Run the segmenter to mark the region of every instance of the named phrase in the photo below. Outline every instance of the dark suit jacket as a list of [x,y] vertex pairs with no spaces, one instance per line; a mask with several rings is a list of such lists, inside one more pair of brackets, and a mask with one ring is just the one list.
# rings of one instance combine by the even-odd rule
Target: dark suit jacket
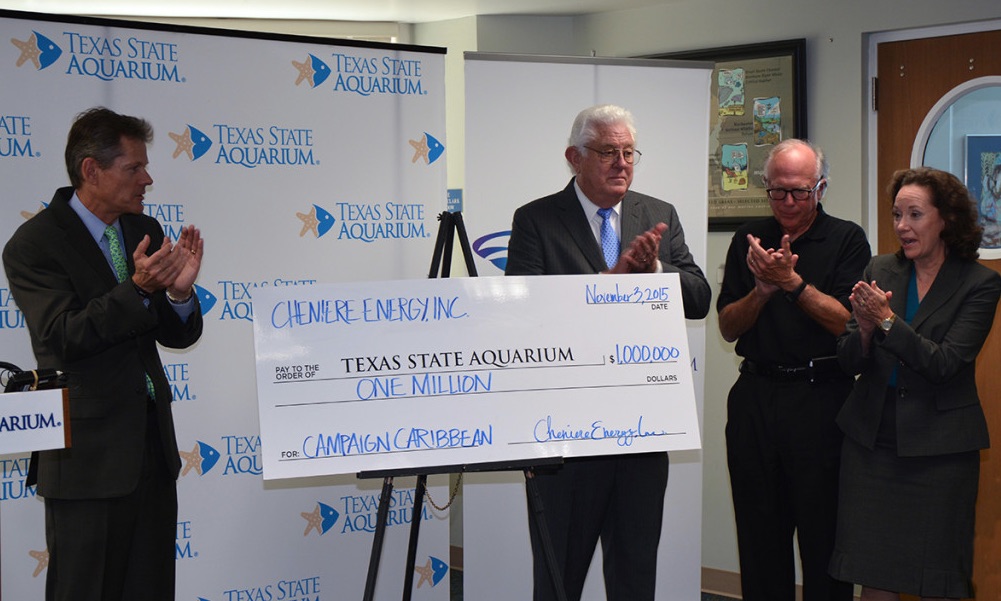
[[[103,253],[68,202],[73,193],[72,187],[58,189],[49,206],[18,228],[3,250],[3,261],[12,295],[25,317],[38,367],[62,370],[68,377],[72,448],[37,453],[37,492],[44,497],[70,499],[119,497],[133,491],[138,483],[146,433],[147,395],[144,373],[149,375],[155,386],[157,415],[168,468],[176,479],[180,465],[170,405],[172,394],[157,351],[157,342],[169,348],[185,348],[198,340],[203,326],[198,305],[185,324],[179,319],[162,290],[152,296],[148,309],[129,280],[119,284]],[[136,270],[131,255],[145,234],[151,236],[150,253],[159,248],[165,235],[156,220],[144,215],[124,215],[120,219],[130,274]]]
[[[517,209],[514,215],[505,273],[509,275],[563,275],[597,273],[607,269],[602,252],[582,209],[572,180],[565,189],[552,195],[533,201]],[[630,190],[621,202],[621,238],[623,250],[637,236],[660,222],[668,225],[659,248],[659,258],[665,272],[678,272],[680,276],[685,316],[690,319],[700,319],[706,316],[710,306],[711,290],[701,270],[694,261],[685,242],[683,229],[673,205]]]
[[907,293],[912,263],[895,255],[881,255],[872,259],[863,276],[865,282],[876,281],[882,290],[893,291],[890,306],[898,318],[885,337],[880,330],[874,336],[868,357],[863,356],[858,326],[853,317],[838,344],[838,358],[848,374],[861,374],[836,421],[848,437],[870,449],[874,447],[883,408],[887,384],[894,367],[898,368],[897,382],[896,423],[898,454],[902,456],[929,456],[981,449],[989,446],[988,430],[975,383],[975,360],[991,328],[1001,290],[1001,275],[975,262],[947,258],[922,301],[912,322],[908,324],[902,317],[906,313]]

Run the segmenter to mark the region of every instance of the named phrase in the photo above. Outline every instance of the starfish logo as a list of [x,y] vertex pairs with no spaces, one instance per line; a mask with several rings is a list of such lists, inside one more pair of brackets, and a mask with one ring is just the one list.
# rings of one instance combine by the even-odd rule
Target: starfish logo
[[426,132],[423,132],[423,136],[418,140],[408,140],[409,145],[415,150],[411,160],[412,163],[416,163],[421,158],[427,166],[433,163],[443,154],[445,149],[444,145],[434,137]]
[[40,202],[40,207],[37,211],[33,212],[24,210],[20,211],[20,215],[26,220],[30,219],[46,208],[48,207],[48,203]]
[[309,212],[305,213],[300,212],[296,212],[296,216],[302,223],[302,227],[299,233],[299,237],[303,237],[310,231],[315,238],[322,237],[332,228],[336,221],[332,214],[318,205],[313,204]]
[[473,251],[482,258],[490,262],[503,272],[506,268],[508,248],[506,244],[498,244],[496,240],[510,237],[511,231],[506,230],[488,234],[474,240],[471,246]]
[[197,441],[191,452],[179,451],[181,458],[184,463],[180,476],[186,476],[193,469],[200,477],[211,470],[219,460],[221,455],[219,451],[204,442]]
[[301,517],[308,522],[303,533],[304,537],[309,535],[311,531],[316,530],[317,535],[321,536],[327,532],[335,524],[341,514],[332,507],[319,501],[312,512],[300,512]]
[[36,31],[32,31],[32,35],[25,40],[11,38],[11,43],[18,48],[20,54],[15,64],[18,68],[29,62],[33,64],[36,70],[42,70],[52,65],[62,54],[62,49],[47,37]]
[[177,159],[181,154],[185,154],[191,162],[203,156],[213,144],[208,135],[193,126],[189,124],[185,128],[181,133],[168,132],[168,136],[176,143],[175,149],[172,155],[172,159]]
[[416,587],[419,588],[426,582],[432,587],[436,587],[448,571],[448,567],[446,563],[440,559],[429,555],[425,566],[414,566],[415,573],[421,575]]
[[41,551],[33,550],[29,551],[28,553],[37,563],[32,575],[34,577],[38,577],[41,573],[47,569],[49,562],[49,552],[47,548]]
[[315,88],[321,84],[328,78],[331,73],[330,67],[323,61],[312,54],[307,54],[307,58],[303,62],[291,61],[298,73],[295,85],[298,86],[305,82],[313,88]]

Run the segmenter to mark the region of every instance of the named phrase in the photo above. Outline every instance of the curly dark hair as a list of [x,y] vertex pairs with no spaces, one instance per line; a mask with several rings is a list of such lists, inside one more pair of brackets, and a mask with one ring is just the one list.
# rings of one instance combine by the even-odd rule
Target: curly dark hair
[[[971,261],[978,259],[983,230],[978,223],[978,213],[976,205],[964,184],[951,173],[929,167],[920,167],[911,169],[899,170],[894,173],[888,190],[892,204],[902,186],[917,185],[927,189],[931,193],[932,203],[938,210],[945,224],[941,237],[950,253],[959,258]],[[897,256],[903,258],[903,249],[898,249]]]

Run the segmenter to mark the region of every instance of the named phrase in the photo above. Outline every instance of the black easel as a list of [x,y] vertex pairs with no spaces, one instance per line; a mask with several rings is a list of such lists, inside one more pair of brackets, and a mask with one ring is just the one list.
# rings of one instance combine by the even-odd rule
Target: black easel
[[[530,517],[536,525],[552,582],[558,601],[567,601],[563,581],[553,548],[550,534],[544,518],[543,504],[534,475],[534,468],[546,465],[557,465],[562,463],[562,457],[514,462],[498,462],[464,465],[425,467],[418,470],[391,470],[359,472],[357,478],[384,478],[363,601],[373,601],[394,478],[398,476],[417,476],[404,582],[403,601],[411,601],[416,552],[427,479],[429,474],[524,470],[530,508]],[[439,216],[440,223],[428,278],[449,277],[455,235],[457,231],[469,277],[475,277],[477,273],[461,213],[442,212]]]

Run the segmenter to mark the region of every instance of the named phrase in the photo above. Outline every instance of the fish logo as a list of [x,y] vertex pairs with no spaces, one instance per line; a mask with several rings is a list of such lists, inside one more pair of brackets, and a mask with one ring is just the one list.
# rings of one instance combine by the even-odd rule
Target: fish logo
[[323,535],[335,524],[339,517],[339,513],[332,507],[319,501],[312,512],[300,512],[301,517],[307,521],[307,526],[302,536],[307,536],[311,531],[315,529],[319,535]]
[[322,60],[312,54],[308,54],[307,59],[301,63],[293,60],[291,62],[298,72],[298,76],[294,85],[298,86],[304,81],[309,83],[313,89],[321,84],[328,78],[331,73],[330,67]]
[[32,35],[26,40],[19,40],[11,37],[11,43],[19,49],[21,53],[16,62],[16,66],[20,67],[29,61],[35,66],[36,70],[41,70],[50,66],[58,60],[62,53],[62,49],[50,39],[36,31],[32,31]]
[[177,159],[182,153],[187,155],[189,160],[193,161],[198,159],[206,153],[212,145],[211,139],[203,132],[188,123],[183,133],[168,132],[169,137],[177,144],[171,158]]
[[510,237],[511,230],[505,230],[488,234],[477,239],[471,245],[473,250],[477,255],[493,264],[503,272],[506,268],[508,247],[505,245],[488,245],[492,241],[499,238]]
[[416,163],[419,158],[423,158],[426,165],[432,164],[444,153],[445,147],[441,142],[427,132],[423,132],[423,137],[419,140],[408,140],[408,142],[414,149],[414,153],[411,162]]
[[217,301],[217,297],[206,289],[198,285],[194,285],[194,291],[198,298],[200,306],[201,314],[204,316],[213,308]]
[[296,212],[296,216],[302,221],[302,228],[299,234],[300,237],[304,237],[306,233],[312,231],[314,237],[319,238],[326,234],[332,228],[336,221],[332,214],[318,205],[314,204],[308,213]]
[[414,571],[421,576],[416,587],[420,588],[424,582],[428,582],[432,588],[437,586],[444,577],[448,570],[448,565],[440,559],[433,556],[428,556],[427,563],[423,566],[415,566]]
[[220,452],[211,446],[201,441],[197,441],[191,452],[179,451],[181,458],[184,463],[180,476],[184,476],[193,470],[201,476],[211,470],[219,460],[221,456]]
[[320,514],[322,519],[321,524],[321,535],[327,532],[336,522],[339,517],[339,513],[332,507],[319,501],[318,505],[320,509]]

